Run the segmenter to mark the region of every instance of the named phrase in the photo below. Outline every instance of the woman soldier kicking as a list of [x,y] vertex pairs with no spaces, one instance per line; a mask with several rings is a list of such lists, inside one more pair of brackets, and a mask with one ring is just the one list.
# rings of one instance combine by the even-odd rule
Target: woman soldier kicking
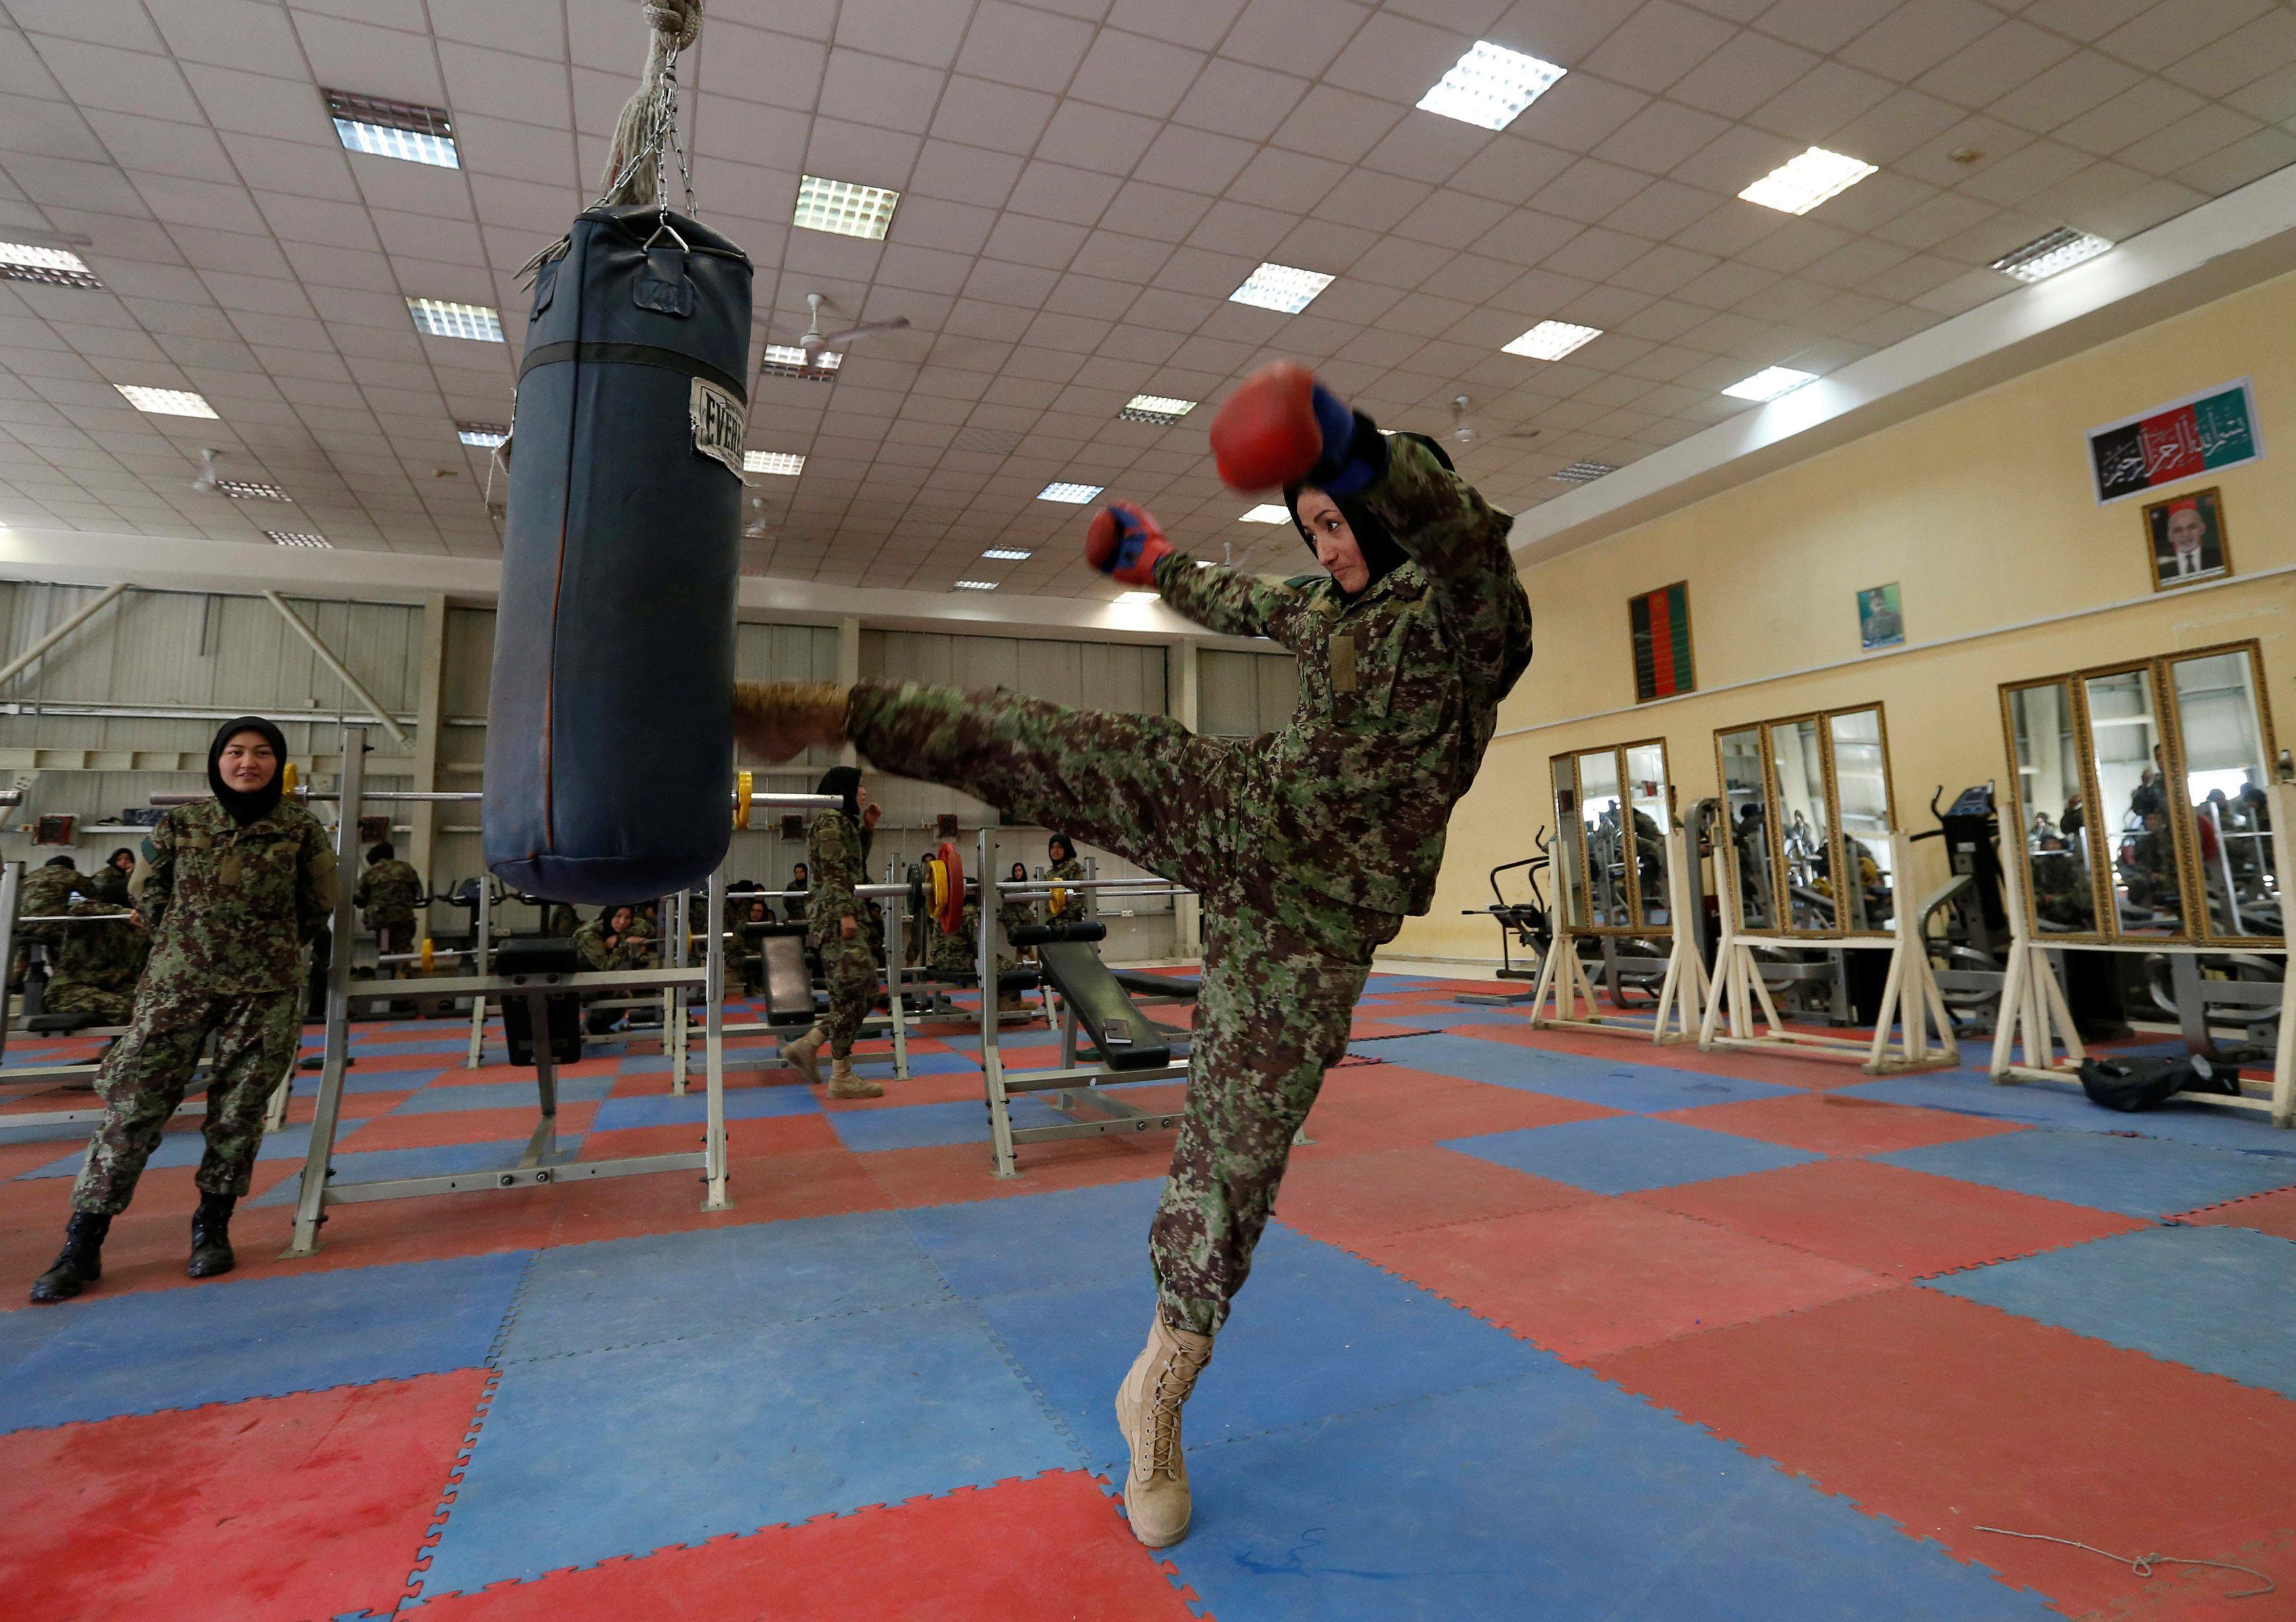
[[1135,1534],[1152,1548],[1179,1541],[1191,1509],[1179,1417],[1268,1219],[1293,1137],[1345,1043],[1374,950],[1431,905],[1450,811],[1472,784],[1496,727],[1496,710],[1530,660],[1530,611],[1505,542],[1511,522],[1456,476],[1431,440],[1388,436],[1287,363],[1250,378],[1221,410],[1210,437],[1222,479],[1242,491],[1282,485],[1300,530],[1330,578],[1305,587],[1276,584],[1176,551],[1145,512],[1119,502],[1095,516],[1086,546],[1088,562],[1124,583],[1157,589],[1169,606],[1218,634],[1272,637],[1298,657],[1300,704],[1282,732],[1244,741],[1197,737],[1169,718],[1072,710],[999,689],[970,693],[916,683],[736,684],[736,734],[769,761],[850,740],[880,769],[964,790],[1017,818],[1073,832],[1200,894],[1206,937],[1185,1117],[1150,1238],[1160,1304],[1144,1348],[1119,1387],[1115,1406],[1131,1453],[1124,1497]]

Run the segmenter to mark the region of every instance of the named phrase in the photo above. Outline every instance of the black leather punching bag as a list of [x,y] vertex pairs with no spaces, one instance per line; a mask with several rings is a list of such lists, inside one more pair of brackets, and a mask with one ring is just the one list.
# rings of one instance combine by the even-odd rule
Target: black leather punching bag
[[731,831],[732,747],[727,698],[732,689],[752,270],[740,249],[693,220],[644,205],[593,209],[576,219],[565,251],[539,268],[517,397],[485,762],[484,849],[488,869],[512,887],[556,901],[603,904],[660,895],[702,882],[724,858]]

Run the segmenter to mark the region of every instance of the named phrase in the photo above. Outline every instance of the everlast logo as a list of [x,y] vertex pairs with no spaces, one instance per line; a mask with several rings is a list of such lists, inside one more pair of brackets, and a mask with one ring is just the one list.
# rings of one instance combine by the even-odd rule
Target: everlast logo
[[695,451],[720,462],[738,478],[743,474],[743,444],[745,437],[745,414],[742,403],[727,391],[698,377],[691,381],[690,414]]

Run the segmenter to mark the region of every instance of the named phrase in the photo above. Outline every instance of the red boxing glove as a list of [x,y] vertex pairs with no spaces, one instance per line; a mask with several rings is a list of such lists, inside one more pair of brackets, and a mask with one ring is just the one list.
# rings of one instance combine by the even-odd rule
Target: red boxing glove
[[1174,551],[1156,521],[1144,509],[1128,502],[1113,502],[1095,515],[1089,526],[1086,542],[1086,558],[1095,569],[1128,585],[1153,589],[1156,562]]
[[1221,408],[1210,429],[1210,440],[1219,474],[1225,483],[1237,491],[1252,491],[1290,484],[1304,477],[1324,455],[1324,436],[1314,405],[1314,375],[1293,362],[1277,362],[1259,370],[1245,381]]

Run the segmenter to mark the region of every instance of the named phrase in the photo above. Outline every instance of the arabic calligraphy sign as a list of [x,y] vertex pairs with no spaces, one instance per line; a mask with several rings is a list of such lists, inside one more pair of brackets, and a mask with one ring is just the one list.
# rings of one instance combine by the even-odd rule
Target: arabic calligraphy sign
[[2245,377],[2155,408],[2143,415],[2088,431],[2087,440],[2100,506],[2192,476],[2260,458],[2263,453],[2257,424],[2252,381]]

